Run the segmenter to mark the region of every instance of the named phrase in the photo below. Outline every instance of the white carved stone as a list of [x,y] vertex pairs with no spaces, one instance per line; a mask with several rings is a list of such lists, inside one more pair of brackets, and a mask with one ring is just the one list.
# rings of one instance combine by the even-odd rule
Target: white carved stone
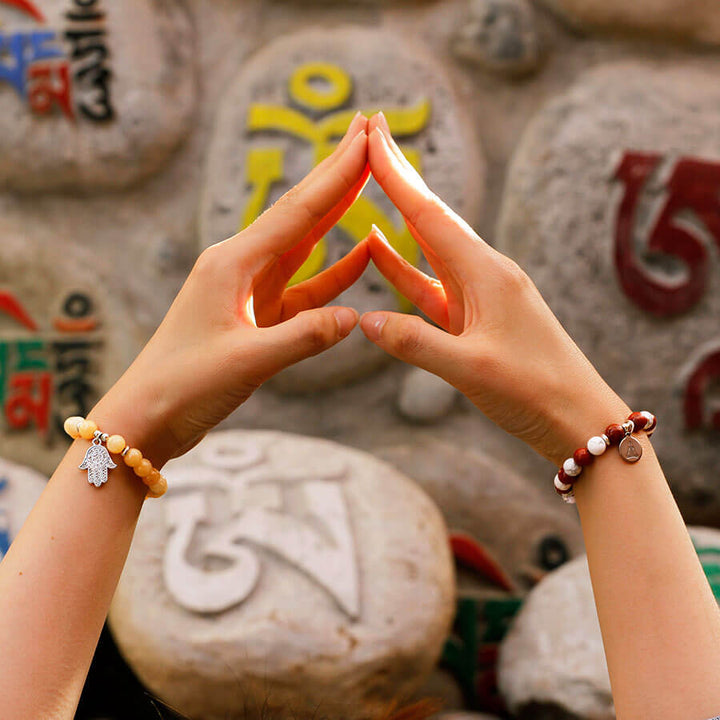
[[7,549],[17,535],[22,525],[40,496],[47,482],[46,478],[32,469],[8,461],[0,457],[0,560],[2,560]]
[[163,700],[195,719],[233,717],[249,704],[269,702],[271,708],[293,707],[298,717],[311,717],[319,704],[352,719],[380,714],[396,695],[408,696],[428,675],[438,657],[453,614],[453,566],[441,516],[430,500],[403,475],[364,453],[325,441],[275,432],[229,431],[211,433],[196,449],[165,467],[170,489],[159,503],[146,503],[109,618],[122,654],[147,686]]
[[[498,665],[498,682],[500,690],[512,713],[524,718],[523,710],[547,717],[565,717],[568,712],[574,717],[614,720],[615,714],[601,634],[596,611],[586,556],[582,555],[553,572],[530,593],[502,644]],[[715,565],[720,554],[720,530],[701,527],[690,527],[689,531],[696,547],[713,551],[700,557]]]

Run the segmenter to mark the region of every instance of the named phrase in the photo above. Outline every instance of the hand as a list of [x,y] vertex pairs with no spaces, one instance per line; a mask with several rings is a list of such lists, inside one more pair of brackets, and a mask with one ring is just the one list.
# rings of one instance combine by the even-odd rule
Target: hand
[[348,335],[359,319],[355,309],[324,306],[356,281],[370,260],[366,239],[334,265],[309,280],[287,289],[287,283],[321,238],[336,223],[360,193],[370,173],[367,164],[367,119],[358,114],[334,153],[244,231],[204,250],[156,333],[124,375],[89,415],[106,431],[122,433],[159,467],[168,459],[188,450],[272,375],[294,363],[329,348]]
[[433,279],[403,260],[374,228],[369,238],[371,257],[383,275],[439,328],[416,316],[385,312],[365,313],[360,324],[367,337],[395,357],[435,373],[460,390],[492,420],[558,465],[591,436],[599,433],[610,423],[624,420],[630,410],[606,384],[564,330],[526,274],[515,263],[486,244],[470,226],[433,194],[396,145],[382,114],[372,117],[369,127],[369,163],[374,177],[400,211],[438,279]]

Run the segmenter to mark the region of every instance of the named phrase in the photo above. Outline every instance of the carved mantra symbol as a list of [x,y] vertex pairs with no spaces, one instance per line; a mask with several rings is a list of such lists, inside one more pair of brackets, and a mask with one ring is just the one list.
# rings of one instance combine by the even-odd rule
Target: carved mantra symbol
[[707,286],[710,268],[710,257],[707,244],[696,230],[679,217],[690,212],[720,247],[720,164],[692,158],[679,158],[662,188],[666,195],[656,219],[650,228],[644,250],[649,256],[667,256],[680,262],[685,273],[676,281],[665,281],[649,270],[636,251],[634,241],[639,205],[651,179],[660,166],[663,159],[661,155],[627,151],[623,156],[615,176],[624,183],[624,193],[617,215],[615,235],[615,263],[620,283],[626,295],[647,312],[660,316],[671,316],[688,311],[702,298]]
[[[302,515],[291,515],[279,508],[251,507],[242,511],[228,523],[211,531],[209,539],[202,546],[202,556],[224,558],[232,563],[228,569],[212,571],[200,570],[187,562],[187,554],[192,545],[194,532],[199,524],[210,522],[206,497],[202,490],[166,499],[167,521],[171,531],[164,558],[164,579],[167,589],[179,604],[188,609],[199,612],[221,612],[246,600],[255,588],[260,577],[261,563],[255,551],[245,543],[261,547],[275,554],[319,584],[333,597],[343,611],[353,619],[359,615],[359,584],[354,542],[342,489],[337,481],[319,480],[305,480],[293,484],[294,491],[301,496]],[[284,483],[268,479],[252,483],[257,487],[265,486],[280,497]]]

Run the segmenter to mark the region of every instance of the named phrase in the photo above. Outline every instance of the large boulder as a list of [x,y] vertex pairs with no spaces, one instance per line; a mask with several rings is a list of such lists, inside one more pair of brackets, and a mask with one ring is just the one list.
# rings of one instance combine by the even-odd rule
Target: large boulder
[[0,41],[5,52],[0,69],[0,186],[19,191],[56,190],[90,192],[127,187],[158,170],[191,128],[196,94],[193,27],[184,4],[176,0],[126,0],[122,2],[65,0],[36,0],[26,3],[13,2],[0,5]]
[[[502,644],[499,662],[499,687],[513,715],[524,718],[542,717],[550,720],[570,720],[574,718],[591,718],[599,720],[614,720],[615,716],[610,684],[586,556],[582,555],[550,574],[531,592]],[[720,555],[720,531],[694,526],[689,532],[708,574],[716,573],[717,559]],[[717,597],[720,593],[720,587],[714,587]]]
[[720,246],[720,91],[718,62],[705,61],[672,65],[647,62],[612,63],[587,72],[569,91],[550,102],[531,122],[511,163],[497,233],[497,247],[524,266],[564,326],[613,388],[635,409],[648,409],[659,417],[659,428],[652,438],[687,519],[712,525],[720,523],[720,491],[716,482],[720,451],[717,435],[720,423],[712,388],[720,376],[720,263],[717,259]]
[[576,28],[582,31],[599,31],[615,34],[631,34],[687,41],[708,45],[720,45],[720,14],[715,0],[634,0],[630,2],[623,0],[540,0]]
[[368,455],[330,442],[275,432],[228,431],[212,433],[196,449],[166,467],[170,489],[166,498],[143,508],[132,549],[111,609],[110,624],[121,651],[142,681],[165,701],[195,719],[250,718],[263,707],[270,717],[321,717],[365,718],[381,716],[397,698],[407,697],[426,679],[438,657],[454,611],[453,567],[443,520],[433,503],[408,478]]
[[[332,151],[358,109],[368,114],[382,108],[405,153],[432,186],[449,203],[472,220],[482,203],[485,162],[462,106],[438,60],[406,44],[403,38],[385,31],[342,26],[299,32],[278,38],[248,60],[230,84],[220,107],[208,155],[200,221],[201,248],[228,238],[250,222]],[[409,261],[419,263],[419,252],[400,215],[372,180],[356,203],[316,249],[293,281],[309,277],[338,259],[367,235],[374,222]],[[370,373],[385,363],[389,357],[357,332],[324,354],[299,363],[280,374],[269,385],[285,393],[306,393],[338,385]],[[372,266],[360,280],[337,300],[361,310],[408,307]]]

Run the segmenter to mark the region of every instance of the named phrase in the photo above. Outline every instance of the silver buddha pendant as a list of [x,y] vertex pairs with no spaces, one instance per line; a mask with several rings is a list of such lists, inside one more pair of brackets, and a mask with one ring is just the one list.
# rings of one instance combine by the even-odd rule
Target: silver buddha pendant
[[637,462],[642,456],[642,447],[638,441],[629,434],[627,434],[621,441],[618,448],[619,453],[623,460],[630,463]]
[[108,481],[108,471],[117,467],[111,458],[109,453],[102,443],[102,434],[97,431],[91,445],[88,449],[82,462],[79,469],[88,471],[88,482],[98,487]]

